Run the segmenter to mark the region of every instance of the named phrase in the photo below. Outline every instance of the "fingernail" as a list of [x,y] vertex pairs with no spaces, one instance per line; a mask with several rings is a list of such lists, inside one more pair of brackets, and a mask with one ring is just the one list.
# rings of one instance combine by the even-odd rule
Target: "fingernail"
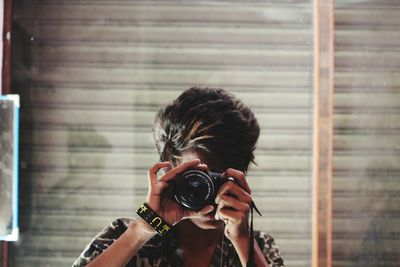
[[218,195],[215,199],[215,203],[218,204],[219,203],[219,199]]
[[209,213],[213,211],[214,210],[214,206],[211,206],[209,211],[207,212]]

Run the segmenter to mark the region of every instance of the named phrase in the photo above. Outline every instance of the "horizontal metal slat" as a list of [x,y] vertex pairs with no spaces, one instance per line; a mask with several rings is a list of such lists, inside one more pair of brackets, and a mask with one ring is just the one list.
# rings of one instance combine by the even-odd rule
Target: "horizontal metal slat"
[[400,43],[399,33],[392,30],[386,30],[364,29],[349,30],[339,30],[335,32],[335,46],[343,50],[345,48],[364,51],[374,50],[385,51],[398,51]]
[[384,197],[385,194],[392,195],[397,193],[400,189],[400,179],[398,179],[400,171],[396,174],[397,173],[386,173],[385,171],[381,171],[371,172],[369,175],[367,170],[363,170],[364,176],[358,177],[355,175],[349,175],[347,176],[336,174],[333,183],[334,196],[349,195],[359,194],[370,195],[371,197],[378,196]]
[[[39,147],[63,147],[78,148],[82,150],[86,148],[105,148],[110,147],[114,149],[125,149],[145,148],[155,152],[155,147],[151,130],[147,132],[131,131],[121,132],[123,131],[110,131],[80,130],[69,129],[63,130],[35,130],[31,132],[23,132],[20,141],[21,147],[28,147],[32,148]],[[293,132],[293,134],[275,134],[266,132],[260,135],[257,145],[257,150],[276,150],[280,151],[285,150],[295,151],[300,150],[310,150],[310,136]],[[392,144],[389,138],[388,144]],[[393,138],[393,142],[397,141]],[[362,144],[362,140],[358,141]]]
[[351,218],[351,222],[348,217],[341,217],[336,218],[336,215],[333,220],[333,224],[334,234],[335,239],[343,238],[344,239],[349,236],[358,237],[360,241],[364,235],[365,236],[369,229],[373,227],[373,223],[379,224],[384,232],[382,234],[399,234],[400,230],[398,226],[400,223],[400,218],[385,218],[381,216],[368,218],[364,217],[358,217]]
[[[299,72],[289,71],[269,71],[264,69],[254,70],[225,70],[220,68],[207,70],[201,69],[168,69],[164,68],[156,69],[153,68],[149,69],[133,68],[129,69],[123,68],[118,68],[90,67],[85,68],[77,66],[73,67],[52,66],[36,68],[31,74],[35,82],[45,83],[51,88],[53,84],[70,82],[79,83],[83,86],[93,83],[105,83],[150,85],[167,84],[181,84],[180,88],[187,88],[194,85],[205,85],[215,87],[221,87],[230,88],[230,85],[253,86],[275,87],[294,86],[298,86],[305,87],[310,86],[310,77],[311,73],[306,71]],[[19,75],[26,75],[26,73],[20,73]]]
[[306,50],[297,50],[289,52],[286,50],[255,49],[241,48],[195,48],[189,47],[185,48],[169,47],[151,47],[151,45],[141,47],[129,45],[123,46],[112,46],[108,45],[100,46],[88,46],[83,44],[78,46],[74,45],[48,45],[32,46],[31,54],[32,54],[31,65],[61,65],[76,64],[89,66],[97,64],[103,66],[114,66],[130,68],[140,65],[151,64],[155,66],[168,65],[184,65],[193,68],[211,68],[216,67],[228,69],[237,68],[261,67],[270,69],[279,68],[296,69],[303,68],[311,68],[310,64],[311,52]]
[[393,217],[396,216],[400,217],[400,212],[398,208],[398,204],[400,200],[400,197],[395,196],[391,196],[383,194],[377,196],[365,195],[354,193],[353,196],[344,197],[336,196],[333,201],[333,205],[335,206],[335,213],[341,213],[346,214],[347,217],[350,218],[359,216],[361,214],[373,218],[377,213],[381,212],[386,213],[389,218],[391,213]]
[[[105,106],[118,109],[122,106],[127,106],[133,108],[139,106],[148,106],[156,110],[170,103],[184,91],[184,88],[172,90],[159,90],[155,89],[150,91],[145,89],[141,90],[133,89],[120,89],[100,90],[96,90],[84,88],[80,89],[66,88],[54,87],[56,88],[40,88],[24,89],[23,92],[31,95],[27,103],[24,101],[20,104],[25,107],[29,105],[37,107],[53,106],[80,105]],[[281,110],[285,108],[301,108],[311,110],[311,94],[307,92],[246,92],[245,89],[232,93],[239,98],[250,107],[257,108],[255,107]]]
[[[45,125],[57,125],[65,127],[75,127],[84,126],[87,130],[87,128],[105,125],[118,127],[127,125],[145,127],[150,131],[153,124],[156,112],[156,109],[149,111],[139,111],[129,110],[125,111],[113,110],[99,110],[57,109],[41,109],[33,108],[24,113],[21,113],[21,120],[24,124]],[[268,129],[278,128],[283,129],[310,129],[310,125],[311,115],[306,113],[302,114],[262,114],[256,113],[261,128]]]
[[[368,109],[370,113],[373,113],[380,109],[384,109],[388,110],[392,109],[394,114],[400,114],[400,90],[399,92],[369,93],[368,94],[362,93],[335,93],[334,100],[334,104],[335,108],[339,113],[343,109],[350,109],[357,112],[357,109]],[[368,103],[368,105],[365,104]]]
[[[366,262],[358,259],[360,258],[354,259],[356,257],[352,256],[347,258],[349,259],[339,260],[335,260],[340,258],[336,257],[338,256],[334,256],[333,265],[333,266],[338,267],[356,267],[360,266],[360,262],[361,264],[365,264],[363,263]],[[398,265],[398,261],[397,259],[393,260],[389,259],[388,259],[379,262],[383,262],[384,265],[385,263],[385,267],[397,267]],[[387,258],[387,256],[384,257]]]
[[[381,257],[385,254],[389,262],[392,261],[391,258],[397,257],[397,249],[400,244],[400,240],[382,240],[380,244],[381,245],[377,245],[375,240],[365,240],[367,237],[363,240],[343,239],[333,241],[333,254],[339,255],[340,253],[341,257],[337,259],[353,259],[364,256],[367,252],[372,258]],[[384,241],[385,245],[382,245]]]
[[357,72],[368,71],[372,72],[379,71],[379,72],[386,71],[389,73],[394,69],[398,68],[400,59],[399,51],[379,51],[381,50],[373,51],[353,51],[350,49],[343,50],[338,49],[335,53],[335,66],[336,70],[340,71],[342,69],[351,69]]
[[400,136],[397,134],[376,135],[370,134],[361,134],[356,135],[351,135],[337,134],[334,136],[333,145],[334,151],[340,152],[343,151],[350,151],[357,152],[368,151],[368,154],[376,154],[385,153],[385,151],[392,151],[394,154],[396,151],[400,152]]
[[[121,169],[130,170],[137,168],[148,169],[149,166],[158,161],[156,154],[143,154],[119,152],[114,152],[110,153],[104,152],[100,153],[80,152],[70,152],[67,150],[64,151],[34,151],[33,154],[28,151],[22,152],[23,155],[33,155],[32,158],[26,159],[22,155],[22,160],[26,161],[28,168],[35,170],[46,168],[52,169],[57,168],[68,169],[66,168],[74,169],[97,168],[115,170]],[[264,170],[296,170],[309,170],[309,155],[305,154],[288,154],[286,155],[256,155],[260,168]],[[264,162],[269,164],[261,165]]]
[[261,3],[250,6],[239,3],[224,4],[199,2],[195,4],[191,3],[173,3],[169,5],[160,5],[132,2],[126,2],[114,5],[100,3],[96,5],[87,5],[83,4],[67,5],[51,4],[20,5],[20,10],[18,14],[19,21],[30,20],[50,21],[55,20],[71,21],[72,20],[91,20],[99,23],[126,22],[138,24],[142,24],[150,21],[157,21],[167,23],[230,23],[238,25],[252,24],[271,25],[277,24],[282,25],[289,24],[293,27],[299,27],[303,25],[309,27],[311,23],[310,9],[307,5],[295,4],[290,5],[278,4]]
[[198,25],[169,27],[170,26],[137,26],[133,25],[124,27],[103,25],[73,25],[59,24],[45,24],[33,24],[21,25],[26,29],[36,42],[45,44],[54,43],[96,43],[100,44],[109,43],[143,43],[160,43],[172,45],[179,43],[186,43],[199,45],[204,44],[211,46],[215,44],[226,44],[229,48],[229,44],[254,46],[259,45],[295,47],[296,46],[311,46],[311,29],[297,29],[263,28],[243,27],[239,28],[235,27],[199,27]]
[[360,155],[334,155],[333,162],[334,170],[363,170],[367,172],[370,170],[373,171],[381,170],[379,171],[396,171],[400,170],[400,154],[396,155],[382,155],[378,156],[372,155],[373,156],[367,155],[364,156]]
[[357,72],[350,69],[346,70],[340,70],[335,73],[335,87],[344,88],[374,88],[374,92],[380,92],[376,89],[383,93],[385,92],[392,93],[398,93],[398,89],[395,89],[400,87],[400,73],[396,72],[375,71],[373,72],[369,71]]
[[345,6],[341,7],[339,6],[335,7],[335,27],[336,31],[340,31],[342,29],[363,29],[368,28],[376,30],[377,29],[386,29],[390,28],[394,30],[398,28],[400,21],[398,14],[399,12],[399,8],[394,7],[391,5],[385,7],[385,3],[380,3],[382,4],[373,8],[367,8],[363,5],[358,5],[357,8],[353,7]]
[[358,129],[366,131],[369,129],[373,129],[377,130],[382,129],[400,129],[400,116],[393,112],[388,113],[390,114],[380,113],[381,114],[363,112],[358,114],[354,113],[342,114],[333,114],[334,120],[334,127],[340,129]]

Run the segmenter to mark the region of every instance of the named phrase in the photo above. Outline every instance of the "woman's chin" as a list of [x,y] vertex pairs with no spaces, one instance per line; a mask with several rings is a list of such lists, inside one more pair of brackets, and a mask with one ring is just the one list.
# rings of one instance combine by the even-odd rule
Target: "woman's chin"
[[219,220],[217,220],[214,218],[203,217],[201,218],[195,218],[191,219],[192,223],[196,225],[198,227],[202,229],[217,229],[223,227],[224,225],[223,221]]

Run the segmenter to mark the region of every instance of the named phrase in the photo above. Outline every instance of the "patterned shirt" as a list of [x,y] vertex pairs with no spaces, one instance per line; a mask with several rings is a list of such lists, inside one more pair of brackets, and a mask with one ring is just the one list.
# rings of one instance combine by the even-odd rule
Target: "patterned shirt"
[[[182,251],[179,247],[175,231],[173,230],[164,237],[156,235],[140,248],[134,256],[130,260],[126,267],[149,267],[153,266],[164,267],[181,267],[185,266]],[[111,245],[117,239],[122,235],[129,226],[133,219],[122,218],[114,221],[94,238],[87,246],[73,265],[73,267],[85,266]],[[216,248],[213,254],[210,267],[230,266],[237,267],[241,266],[240,260],[231,242],[224,236],[223,240]],[[271,266],[276,267],[284,266],[283,259],[278,248],[275,244],[274,240],[270,235],[257,231],[254,236],[267,261]]]

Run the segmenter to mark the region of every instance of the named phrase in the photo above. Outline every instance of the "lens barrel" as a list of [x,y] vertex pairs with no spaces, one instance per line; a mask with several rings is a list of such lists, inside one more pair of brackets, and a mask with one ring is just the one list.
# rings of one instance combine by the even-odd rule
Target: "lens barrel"
[[216,173],[207,173],[202,171],[196,170],[190,170],[185,172],[175,179],[174,184],[174,196],[178,203],[189,209],[196,210],[200,209],[211,203],[214,199],[216,195],[218,189],[221,183],[220,175]]

